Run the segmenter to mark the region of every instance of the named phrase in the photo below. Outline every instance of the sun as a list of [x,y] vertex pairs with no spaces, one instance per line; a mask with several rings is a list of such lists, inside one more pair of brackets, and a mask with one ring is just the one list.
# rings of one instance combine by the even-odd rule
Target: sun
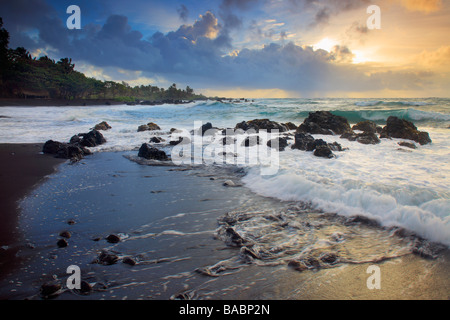
[[313,45],[313,47],[315,50],[322,49],[327,51],[330,52],[338,43],[337,41],[327,37],[325,38],[324,38],[317,43]]

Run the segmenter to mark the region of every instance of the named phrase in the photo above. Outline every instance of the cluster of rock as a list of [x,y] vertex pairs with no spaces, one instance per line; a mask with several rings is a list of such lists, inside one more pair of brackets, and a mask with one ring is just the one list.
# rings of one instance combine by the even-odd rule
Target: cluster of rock
[[161,128],[156,124],[152,122],[149,122],[149,123],[142,125],[139,126],[137,131],[139,132],[146,131],[150,131],[161,130]]
[[[317,157],[331,158],[336,157],[334,153],[346,150],[338,142],[329,143],[321,139],[316,139],[312,136],[317,134],[339,136],[340,138],[358,142],[362,144],[379,144],[381,138],[398,138],[412,140],[422,145],[432,142],[428,133],[419,131],[414,124],[406,120],[391,116],[387,120],[386,126],[382,127],[369,120],[362,121],[351,127],[346,117],[335,115],[328,111],[318,111],[310,112],[308,117],[298,127],[292,123],[280,123],[266,119],[256,119],[237,123],[234,129],[222,129],[222,133],[225,137],[221,140],[223,145],[235,144],[237,140],[232,136],[238,133],[252,132],[258,133],[262,130],[270,133],[274,132],[285,133],[279,137],[267,141],[267,146],[283,151],[289,145],[288,140],[292,134],[287,132],[295,130],[294,142],[290,148],[312,152]],[[139,156],[147,159],[162,160],[168,160],[166,153],[146,143],[140,147]],[[262,139],[257,135],[247,137],[242,143],[242,147],[250,147],[262,144]],[[190,134],[204,135],[211,129],[219,129],[214,127],[209,122]],[[416,148],[415,143],[399,142],[400,147]],[[181,138],[170,142],[170,145],[176,145],[188,138]],[[155,128],[150,130],[159,130],[158,126],[152,122],[145,126]],[[161,143],[161,138],[153,137],[150,143]]]
[[[92,154],[92,153],[88,148],[97,146],[105,143],[106,141],[102,134],[95,128],[87,133],[80,133],[73,136],[68,143],[50,140],[46,141],[43,147],[43,153],[47,154],[51,154],[58,158],[69,159],[73,161],[77,161],[81,160],[84,156]],[[102,128],[108,128],[101,130],[106,130],[111,128],[106,122],[102,122],[95,127]]]

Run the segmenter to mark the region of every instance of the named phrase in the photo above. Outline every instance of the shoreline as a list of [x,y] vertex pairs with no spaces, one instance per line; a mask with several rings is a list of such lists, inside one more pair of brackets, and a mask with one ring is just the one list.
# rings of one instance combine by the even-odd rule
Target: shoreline
[[[0,210],[2,223],[0,225],[0,247],[13,245],[18,241],[17,226],[20,211],[17,203],[39,184],[43,182],[47,176],[56,171],[57,166],[66,161],[63,159],[57,159],[48,155],[40,154],[43,144],[35,143],[29,144],[0,144],[0,161],[2,165],[0,167]],[[14,256],[15,250],[6,250],[0,249],[0,277],[3,278],[14,262]]]

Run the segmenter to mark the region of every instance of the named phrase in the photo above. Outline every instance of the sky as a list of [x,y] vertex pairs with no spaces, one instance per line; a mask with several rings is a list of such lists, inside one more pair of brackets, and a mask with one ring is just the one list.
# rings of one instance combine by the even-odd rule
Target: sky
[[[259,98],[281,98],[298,97],[309,98],[332,97],[372,98],[423,97],[450,97],[450,0],[298,0],[130,0],[126,1],[106,0],[0,0],[0,13],[5,27],[10,33],[10,47],[24,46],[35,58],[46,55],[55,60],[65,57],[71,57],[77,70],[101,80],[125,81],[131,85],[154,85],[166,88],[175,82],[180,89],[188,86],[208,96]],[[67,29],[66,22],[71,15],[66,12],[70,4],[80,7],[81,29]],[[380,9],[379,29],[370,29],[373,13],[366,10],[374,4]]]

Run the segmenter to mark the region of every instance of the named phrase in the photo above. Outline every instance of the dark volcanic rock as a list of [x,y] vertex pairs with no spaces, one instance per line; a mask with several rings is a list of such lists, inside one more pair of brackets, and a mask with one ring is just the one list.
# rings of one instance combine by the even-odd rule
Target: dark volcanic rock
[[121,241],[120,237],[114,234],[110,234],[106,239],[109,243],[117,243]]
[[314,151],[314,156],[326,158],[333,158],[334,156],[331,149],[328,145],[318,145]]
[[376,134],[372,132],[363,132],[365,133],[358,134],[356,137],[356,141],[363,144],[376,144],[380,143],[380,141]]
[[406,120],[402,119],[392,116],[387,119],[387,124],[382,130],[380,138],[400,138],[415,141],[422,145],[432,142],[427,132],[418,131],[417,127],[413,123]]
[[265,130],[268,132],[272,132],[276,130],[278,130],[278,132],[283,132],[288,131],[288,128],[284,125],[278,123],[274,121],[270,121],[269,119],[253,119],[255,120],[247,121],[243,121],[240,123],[236,124],[235,129],[240,129],[244,131],[250,130],[252,129],[256,131],[254,132],[259,132],[259,130]]
[[71,233],[68,231],[64,231],[60,233],[59,236],[64,237],[62,238],[67,238],[67,239],[71,238]]
[[272,139],[267,142],[267,146],[271,148],[276,148],[280,151],[284,151],[287,146],[288,146],[287,138],[280,137],[278,138]]
[[149,122],[148,124],[142,125],[138,127],[138,132],[147,131],[161,130],[161,128],[156,124],[152,122]]
[[82,159],[85,155],[89,155],[92,153],[84,147],[77,143],[65,143],[49,140],[45,142],[42,152],[46,154],[51,154],[58,158],[77,160]]
[[62,287],[60,282],[54,281],[52,282],[46,283],[41,286],[40,291],[41,295],[46,298],[50,297],[55,296],[59,293]]
[[324,134],[326,135],[341,134],[352,131],[348,122],[347,119],[341,116],[337,116],[327,111],[318,111],[316,112],[311,112],[308,117],[304,121],[297,129],[297,133]]
[[417,147],[414,143],[404,142],[399,142],[398,145],[401,146],[413,149],[416,149]]
[[242,142],[242,146],[249,147],[255,146],[256,145],[260,145],[261,143],[261,138],[258,136],[250,136],[252,137],[248,137]]
[[352,130],[359,130],[368,133],[377,133],[377,124],[374,122],[369,120],[365,120],[365,121],[358,122],[357,124],[352,127]]
[[100,264],[107,265],[111,265],[116,263],[119,259],[120,258],[116,255],[107,251],[102,251],[98,257],[95,262]]
[[146,143],[145,143],[141,145],[141,146],[138,153],[138,156],[146,159],[150,159],[163,161],[168,160],[168,158],[165,152],[156,148],[155,148],[150,145]]
[[302,133],[301,132],[295,134],[295,142],[293,146],[292,145],[292,149],[296,149],[306,151],[313,151],[314,149],[314,141],[315,141],[314,137],[308,134]]
[[92,130],[86,134],[79,134],[82,138],[80,142],[78,143],[82,146],[89,147],[93,147],[106,143],[106,140],[100,132],[94,129],[95,130]]
[[153,137],[148,141],[151,143],[160,143],[164,141],[165,140],[159,137]]
[[299,127],[298,126],[291,122],[288,122],[283,124],[288,130],[295,130]]
[[97,130],[107,130],[113,128],[105,121],[104,121],[100,122],[101,123],[95,125],[94,129]]
[[57,241],[57,245],[59,248],[63,248],[68,246],[68,242],[64,239],[61,239]]

